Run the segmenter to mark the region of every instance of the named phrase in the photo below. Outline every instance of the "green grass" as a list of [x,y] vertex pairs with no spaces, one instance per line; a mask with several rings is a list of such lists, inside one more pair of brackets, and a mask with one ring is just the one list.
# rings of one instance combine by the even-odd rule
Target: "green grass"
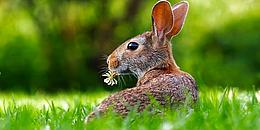
[[217,129],[224,129],[243,130],[247,129],[252,130],[260,129],[260,104],[256,101],[259,100],[260,93],[253,90],[249,91],[240,91],[236,89],[214,90],[205,89],[200,91],[200,98],[197,104],[192,109],[184,106],[180,109],[176,110],[164,110],[159,114],[155,112],[145,112],[138,114],[133,111],[125,118],[120,118],[111,112],[106,116],[95,120],[87,124],[87,125],[83,123],[85,116],[92,110],[95,105],[108,95],[108,93],[96,93],[92,94],[82,93],[47,95],[40,94],[32,95],[28,95],[20,93],[6,94],[4,93],[0,94],[0,129],[27,129],[25,130],[34,129],[46,130],[53,129],[78,129],[105,130],[109,129],[114,130],[121,129],[125,130],[129,129],[152,130],[188,129],[208,129],[212,130]]

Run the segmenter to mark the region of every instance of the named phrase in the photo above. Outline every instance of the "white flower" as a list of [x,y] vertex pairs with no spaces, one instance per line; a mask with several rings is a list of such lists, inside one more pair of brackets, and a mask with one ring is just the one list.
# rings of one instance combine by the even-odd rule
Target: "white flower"
[[103,76],[108,77],[104,79],[104,82],[109,85],[113,86],[113,85],[117,84],[117,80],[113,78],[118,75],[117,74],[117,73],[112,71],[108,71],[108,72],[102,75]]

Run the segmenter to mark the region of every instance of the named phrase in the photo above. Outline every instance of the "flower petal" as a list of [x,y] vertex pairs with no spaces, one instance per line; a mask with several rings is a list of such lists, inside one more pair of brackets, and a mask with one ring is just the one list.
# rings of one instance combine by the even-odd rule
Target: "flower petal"
[[115,80],[115,84],[117,84],[117,80]]
[[117,80],[115,79],[113,79],[114,84],[117,84]]
[[110,81],[110,80],[111,79],[107,78],[103,80],[105,81],[104,82],[108,84]]
[[109,77],[109,74],[107,73],[103,74],[102,75],[102,76],[107,77]]
[[107,84],[110,85],[112,84],[110,80]]

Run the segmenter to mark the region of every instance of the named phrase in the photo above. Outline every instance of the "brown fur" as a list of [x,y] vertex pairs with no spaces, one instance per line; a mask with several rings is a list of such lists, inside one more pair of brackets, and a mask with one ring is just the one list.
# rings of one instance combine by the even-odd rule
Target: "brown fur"
[[[153,15],[152,16],[155,21],[153,21],[153,31],[144,33],[133,38],[127,41],[120,46],[109,56],[107,60],[109,70],[119,73],[124,73],[125,70],[129,70],[138,77],[138,81],[136,87],[123,90],[110,96],[100,103],[100,104],[94,112],[90,113],[86,120],[92,119],[99,114],[103,114],[111,107],[114,111],[123,116],[127,115],[130,109],[129,107],[137,106],[137,111],[142,111],[151,103],[150,96],[151,96],[163,106],[172,105],[182,103],[186,100],[187,96],[186,89],[194,102],[197,100],[197,86],[195,81],[190,74],[184,72],[179,69],[174,60],[170,41],[171,37],[177,34],[178,32],[168,31],[171,33],[165,33],[164,27],[167,30],[179,28],[179,32],[183,23],[178,22],[184,22],[187,12],[188,5],[186,2],[182,2],[176,5],[181,6],[180,11],[172,10],[181,14],[175,14],[179,17],[176,21],[173,16],[172,12],[163,13],[163,11],[168,11],[172,9],[168,1],[160,1],[155,6],[156,10],[153,10]],[[137,50],[128,50],[127,46],[129,42],[136,42],[140,44]],[[171,15],[173,21],[175,22],[164,21],[163,17],[170,17],[166,15]],[[161,12],[155,12],[160,10]],[[169,6],[164,6],[168,4]],[[175,26],[177,27],[170,27]]]

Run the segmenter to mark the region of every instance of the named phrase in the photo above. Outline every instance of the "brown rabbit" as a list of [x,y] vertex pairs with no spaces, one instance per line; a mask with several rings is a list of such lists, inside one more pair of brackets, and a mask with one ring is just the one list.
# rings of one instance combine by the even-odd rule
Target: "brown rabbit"
[[139,112],[143,110],[151,103],[151,96],[161,104],[161,105],[166,106],[168,102],[172,105],[184,102],[187,96],[187,91],[191,96],[193,102],[196,102],[198,93],[196,83],[192,76],[185,72],[181,71],[176,64],[172,54],[172,50],[170,40],[180,32],[184,23],[188,9],[188,3],[184,1],[176,4],[172,8],[168,1],[159,1],[154,6],[152,10],[152,32],[146,32],[127,41],[120,46],[108,57],[107,62],[109,70],[123,75],[127,70],[138,76],[138,81],[136,87],[124,90],[116,93],[103,100],[94,112],[91,113],[87,116],[86,121],[98,115],[106,112],[110,107],[117,113],[124,116],[128,114],[129,110],[129,106],[137,106]]

